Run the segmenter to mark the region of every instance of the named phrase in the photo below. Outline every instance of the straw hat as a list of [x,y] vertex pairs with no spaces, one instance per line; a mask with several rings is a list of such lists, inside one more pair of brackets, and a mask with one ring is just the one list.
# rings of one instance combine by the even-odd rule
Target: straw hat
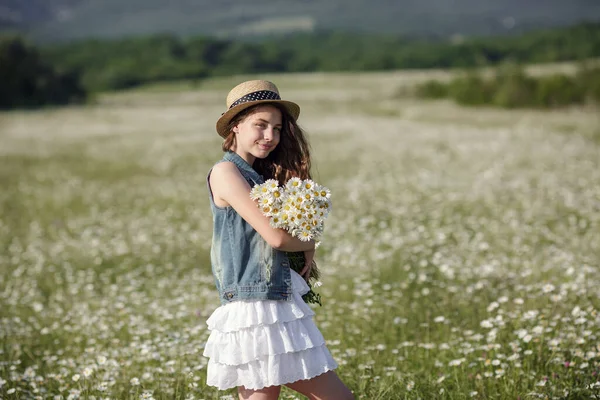
[[279,104],[285,108],[296,121],[300,112],[300,107],[295,103],[289,101],[281,100],[278,89],[274,83],[264,80],[253,80],[241,83],[232,89],[229,93],[226,100],[226,105],[228,109],[218,120],[216,124],[216,129],[219,135],[224,138],[228,136],[227,126],[230,122],[238,113],[251,106],[262,103],[275,103]]

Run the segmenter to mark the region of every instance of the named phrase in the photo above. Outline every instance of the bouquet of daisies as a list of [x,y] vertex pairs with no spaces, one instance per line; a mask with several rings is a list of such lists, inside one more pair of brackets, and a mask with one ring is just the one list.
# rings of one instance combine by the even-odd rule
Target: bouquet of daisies
[[[308,179],[291,178],[284,186],[279,186],[278,180],[270,179],[262,184],[256,185],[251,189],[250,197],[257,202],[258,206],[266,217],[270,217],[271,226],[285,230],[293,236],[304,241],[315,240],[318,247],[323,230],[323,225],[331,209],[331,194],[329,189]],[[303,298],[308,303],[317,303],[321,305],[320,296],[312,291],[310,280],[319,280],[319,272],[314,261],[308,283],[311,289]],[[304,267],[304,252],[299,252],[287,253],[292,269],[299,273]]]

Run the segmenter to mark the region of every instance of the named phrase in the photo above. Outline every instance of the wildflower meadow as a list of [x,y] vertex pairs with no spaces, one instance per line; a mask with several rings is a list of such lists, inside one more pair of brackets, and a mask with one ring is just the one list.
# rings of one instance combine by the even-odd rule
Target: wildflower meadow
[[[338,373],[359,399],[600,399],[600,117],[597,108],[580,107],[548,111],[463,108],[448,101],[420,101],[405,94],[413,83],[449,74],[443,71],[423,73],[417,71],[361,74],[322,74],[259,76],[276,82],[284,97],[301,104],[300,122],[312,141],[313,179],[331,190],[332,205],[316,256],[321,273],[323,306],[315,306],[315,320],[339,366]],[[208,169],[223,155],[214,126],[229,88],[249,77],[211,79],[193,86],[174,84],[100,95],[93,105],[0,113],[0,399],[235,399],[236,391],[219,392],[205,384],[207,359],[201,355],[208,333],[205,321],[219,303],[210,268],[209,251],[212,227],[206,180]],[[281,399],[303,398],[285,388]]]

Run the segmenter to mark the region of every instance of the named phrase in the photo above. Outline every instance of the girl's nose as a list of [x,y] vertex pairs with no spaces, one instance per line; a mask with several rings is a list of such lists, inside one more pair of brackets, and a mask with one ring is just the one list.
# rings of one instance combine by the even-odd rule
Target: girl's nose
[[268,141],[270,141],[273,139],[274,135],[273,128],[266,128],[264,132],[264,139]]

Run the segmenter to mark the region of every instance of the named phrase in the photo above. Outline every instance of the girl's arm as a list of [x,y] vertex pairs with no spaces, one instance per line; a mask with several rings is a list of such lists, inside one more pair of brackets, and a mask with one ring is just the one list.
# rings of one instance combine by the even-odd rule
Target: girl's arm
[[222,162],[213,167],[210,178],[210,184],[214,199],[219,199],[229,205],[261,235],[269,245],[278,250],[287,251],[291,252],[312,250],[316,247],[314,241],[310,241],[304,242],[292,236],[284,230],[271,227],[269,218],[263,215],[255,203],[250,197],[250,187],[237,168],[232,162]]

